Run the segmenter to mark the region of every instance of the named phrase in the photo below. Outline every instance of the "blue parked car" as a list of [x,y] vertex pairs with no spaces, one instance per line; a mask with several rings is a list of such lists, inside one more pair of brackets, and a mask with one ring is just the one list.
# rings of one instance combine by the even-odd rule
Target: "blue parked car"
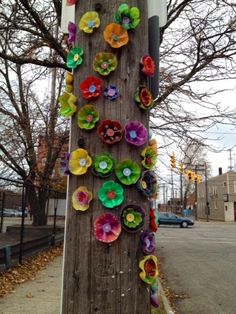
[[167,212],[159,212],[158,217],[158,218],[159,225],[178,225],[182,228],[187,228],[188,226],[192,226],[194,225],[194,221],[186,217],[180,217],[175,214]]

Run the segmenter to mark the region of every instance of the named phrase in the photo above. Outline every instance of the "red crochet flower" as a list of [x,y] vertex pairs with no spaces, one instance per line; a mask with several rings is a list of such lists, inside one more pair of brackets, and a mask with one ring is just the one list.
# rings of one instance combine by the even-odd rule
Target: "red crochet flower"
[[158,227],[155,220],[155,213],[153,209],[150,209],[149,218],[150,218],[149,227],[152,232],[156,232],[158,228]]
[[98,130],[98,134],[102,141],[107,144],[111,144],[110,145],[115,143],[121,141],[122,137],[122,128],[121,124],[117,121],[113,120],[104,120],[102,124],[99,126]]
[[153,76],[155,72],[156,68],[154,60],[148,55],[146,55],[142,57],[140,61],[140,65],[143,67],[141,69],[142,73],[143,73],[147,76]]
[[99,97],[102,91],[102,82],[100,79],[93,76],[90,76],[80,84],[80,89],[84,98],[87,99],[93,99]]

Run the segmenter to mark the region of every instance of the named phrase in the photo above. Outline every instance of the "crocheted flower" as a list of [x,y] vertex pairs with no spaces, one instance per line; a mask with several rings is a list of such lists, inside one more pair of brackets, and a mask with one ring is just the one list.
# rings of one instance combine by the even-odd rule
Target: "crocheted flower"
[[109,100],[113,101],[117,99],[119,96],[120,98],[120,93],[119,89],[115,86],[113,85],[109,85],[104,91],[103,93],[105,98],[107,98]]
[[142,162],[141,162],[144,168],[148,169],[152,169],[156,164],[157,160],[157,151],[152,147],[154,146],[148,146],[144,148],[141,153]]
[[94,157],[93,164],[94,173],[102,177],[109,176],[112,171],[114,167],[114,160],[109,154],[103,153],[104,154],[100,154]]
[[152,255],[147,255],[149,256],[146,256],[141,260],[139,264],[139,268],[142,270],[139,275],[142,280],[146,283],[151,285],[155,283],[158,275],[158,269],[157,260],[156,256]]
[[152,232],[156,232],[158,230],[158,226],[157,221],[158,220],[156,216],[155,211],[154,209],[150,209],[149,214],[149,227]]
[[88,76],[80,85],[80,89],[84,98],[87,99],[92,99],[96,98],[100,96],[102,91],[102,82],[100,79],[93,76]]
[[77,3],[77,0],[67,0],[66,5],[69,6],[73,5]]
[[124,160],[116,165],[115,170],[116,175],[119,180],[122,184],[127,185],[135,184],[138,180],[140,176],[141,172],[141,170],[138,164],[131,160]]
[[83,53],[84,53],[82,48],[76,47],[75,47],[71,49],[67,58],[67,62],[66,64],[68,68],[74,69],[78,66],[82,64],[83,58],[82,59]]
[[141,235],[140,238],[141,246],[143,254],[147,254],[146,255],[154,253],[156,247],[155,242],[155,234],[152,232],[148,231],[144,231]]
[[94,106],[88,104],[84,106],[78,111],[77,120],[78,125],[81,129],[90,130],[94,128],[96,123],[99,119],[99,115],[97,111],[95,110]]
[[67,175],[71,174],[70,173],[69,168],[69,160],[70,154],[68,153],[64,153],[63,157],[61,157],[60,164],[60,173],[62,176]]
[[130,204],[123,208],[121,212],[121,223],[123,228],[128,232],[136,232],[141,229],[144,223],[144,220],[145,216],[144,211],[140,206],[132,204]]
[[122,137],[122,128],[121,124],[117,121],[113,120],[104,120],[98,129],[98,134],[102,141],[107,144],[111,145],[117,142],[121,141]]
[[64,92],[59,98],[60,107],[59,114],[64,117],[67,118],[71,117],[76,111],[77,109],[77,107],[75,103],[77,102],[77,97],[70,93],[66,92]]
[[71,72],[67,72],[65,77],[66,87],[66,92],[71,93],[72,93],[73,87],[73,74]]
[[155,197],[157,192],[157,181],[155,173],[152,171],[146,170],[148,171],[144,171],[141,176],[137,183],[137,187],[140,192],[144,197],[148,198]]
[[68,23],[68,28],[69,36],[68,41],[70,44],[74,44],[75,43],[76,35],[76,27],[75,23],[71,22]]
[[98,13],[94,11],[89,11],[84,14],[80,20],[79,24],[79,28],[85,32],[86,33],[91,33],[95,30],[94,29],[99,27],[100,25],[100,19]]
[[136,91],[135,94],[135,101],[140,108],[143,109],[151,109],[154,105],[153,98],[151,93],[147,87],[143,86],[139,86]]
[[133,7],[129,8],[130,7],[126,4],[124,3],[122,4],[121,4],[115,14],[115,22],[122,25],[122,27],[128,30],[130,29],[134,29],[139,25],[140,21],[140,11],[137,7]]
[[72,174],[77,175],[82,175],[86,173],[88,168],[91,166],[92,162],[92,160],[87,151],[83,149],[80,148],[72,152],[71,153],[69,163],[69,169]]
[[143,74],[149,77],[153,76],[155,74],[156,66],[154,60],[148,55],[143,56],[140,60],[141,70],[141,71]]
[[93,69],[101,75],[106,76],[110,74],[110,72],[114,71],[116,69],[118,62],[116,57],[113,53],[101,52],[96,54],[93,64]]
[[119,220],[119,219],[116,215],[109,213],[105,213],[100,216],[95,220],[94,227],[94,232],[95,238],[99,241],[106,243],[110,243],[116,240],[119,236],[121,232],[121,226]]
[[143,145],[147,142],[148,136],[148,132],[147,130],[141,122],[137,121],[131,121],[125,125],[125,138],[128,143],[138,147]]
[[106,181],[103,185],[99,190],[98,193],[98,197],[101,202],[105,207],[109,208],[113,208],[121,204],[124,200],[124,190],[122,186],[118,183],[113,182],[115,181],[109,180],[111,181]]
[[85,211],[89,208],[89,204],[91,201],[93,197],[92,193],[84,186],[81,186],[75,190],[72,196],[72,204],[74,209],[80,211]]
[[112,48],[119,48],[127,44],[129,40],[128,32],[120,25],[118,24],[112,23],[108,25],[107,25],[103,33],[104,39]]

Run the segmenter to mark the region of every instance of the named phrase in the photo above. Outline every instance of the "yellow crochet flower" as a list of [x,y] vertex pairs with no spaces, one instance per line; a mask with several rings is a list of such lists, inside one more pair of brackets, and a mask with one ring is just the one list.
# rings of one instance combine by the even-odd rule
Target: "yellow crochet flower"
[[100,25],[100,21],[98,13],[94,11],[89,11],[84,14],[80,20],[79,24],[79,28],[85,32],[86,33],[92,33],[94,29],[94,28],[98,28]]
[[89,208],[89,204],[91,201],[93,197],[93,195],[85,186],[81,186],[75,190],[72,196],[72,200],[73,208],[76,210],[81,211],[85,211]]
[[64,92],[59,98],[60,108],[59,112],[62,117],[68,118],[72,116],[77,110],[76,101],[77,103],[77,97],[72,94],[73,93]]
[[71,153],[69,163],[69,169],[72,174],[77,175],[82,175],[86,173],[88,168],[92,165],[92,160],[87,151],[83,149],[78,149],[72,152]]

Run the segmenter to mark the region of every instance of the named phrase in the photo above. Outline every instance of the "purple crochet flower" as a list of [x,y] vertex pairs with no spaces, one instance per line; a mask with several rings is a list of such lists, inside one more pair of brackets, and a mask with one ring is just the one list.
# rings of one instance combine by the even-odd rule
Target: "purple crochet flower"
[[119,89],[115,86],[113,85],[109,85],[104,91],[104,97],[105,97],[109,100],[113,101],[119,97],[120,97],[120,93]]
[[142,250],[143,254],[148,255],[154,253],[155,249],[155,234],[152,232],[148,231],[144,231],[141,235],[140,237],[141,245]]
[[68,41],[70,44],[74,44],[75,43],[76,33],[76,24],[72,22],[69,22],[68,25],[69,36]]
[[61,157],[60,166],[60,173],[62,176],[67,175],[71,174],[70,173],[68,163],[69,165],[69,160],[70,154],[68,153],[64,153],[64,155],[65,156]]
[[148,138],[148,132],[144,125],[141,122],[137,121],[131,121],[125,125],[125,138],[128,143],[133,145],[136,146],[141,146],[145,144],[147,142]]

